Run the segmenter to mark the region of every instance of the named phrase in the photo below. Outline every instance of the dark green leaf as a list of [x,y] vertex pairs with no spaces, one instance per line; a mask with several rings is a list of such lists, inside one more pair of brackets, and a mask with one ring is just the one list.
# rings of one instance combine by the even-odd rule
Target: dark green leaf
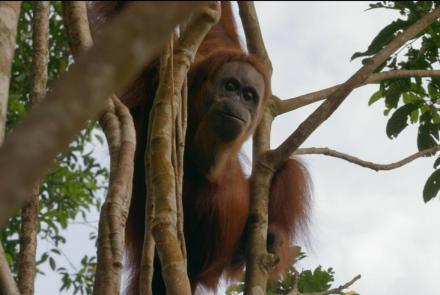
[[368,102],[369,107],[370,106],[374,103],[380,99],[384,96],[382,90],[379,89],[379,90],[374,93],[370,98]]
[[398,105],[400,96],[405,92],[409,90],[410,90],[410,84],[411,86],[409,79],[397,79],[390,82],[389,86],[384,92],[386,107],[390,109],[392,108],[396,108]]
[[51,257],[49,259],[49,264],[51,269],[54,270],[56,269],[56,264],[55,260]]
[[419,109],[414,110],[411,114],[411,123],[414,124],[418,122],[419,114]]
[[440,189],[440,169],[437,169],[437,170],[433,172],[426,182],[423,191],[423,198],[425,203],[430,201],[431,200],[436,197]]
[[386,131],[387,135],[389,138],[393,138],[397,137],[400,133],[408,124],[408,120],[410,117],[412,112],[417,109],[418,106],[414,104],[408,104],[401,107],[394,112],[388,122],[386,127]]
[[436,169],[437,169],[440,164],[440,157],[438,157],[434,163],[433,168]]
[[435,126],[428,122],[423,122],[419,127],[418,131],[417,140],[418,147],[419,151],[421,151],[436,146],[437,144],[436,136],[438,136],[438,130],[436,130]]
[[399,20],[394,21],[390,24],[381,30],[378,34],[373,40],[365,52],[357,52],[351,57],[351,61],[352,60],[359,57],[366,56],[370,56],[375,54],[392,40],[394,39],[398,31],[402,30],[411,24],[407,21],[401,19],[397,19]]

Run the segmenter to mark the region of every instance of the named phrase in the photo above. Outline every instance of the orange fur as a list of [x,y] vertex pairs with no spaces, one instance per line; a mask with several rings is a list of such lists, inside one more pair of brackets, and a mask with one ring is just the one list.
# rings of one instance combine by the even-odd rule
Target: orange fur
[[[234,20],[230,2],[222,2],[222,16],[218,24],[214,26],[200,46],[195,62],[189,73],[188,113],[188,128],[186,140],[183,193],[184,211],[184,226],[188,257],[188,271],[193,291],[199,285],[215,290],[222,274],[229,278],[237,278],[244,266],[244,247],[246,239],[246,226],[249,210],[249,183],[242,170],[238,154],[241,147],[246,138],[253,133],[257,122],[242,136],[231,143],[222,143],[212,134],[195,135],[203,115],[202,97],[206,93],[217,70],[224,64],[231,61],[245,62],[253,66],[265,79],[265,91],[264,98],[266,102],[270,92],[267,76],[263,68],[253,56],[249,55],[241,48]],[[126,229],[127,258],[131,272],[128,294],[138,294],[140,261],[144,231],[144,211],[146,194],[144,160],[147,133],[148,116],[157,86],[157,62],[149,66],[121,98],[130,108],[135,122],[137,137],[132,201]],[[281,273],[290,266],[291,261],[289,247],[290,242],[307,220],[308,202],[309,198],[307,174],[301,164],[295,160],[290,160],[275,174],[270,191],[269,212],[269,232],[275,236],[273,250],[280,256],[281,262],[274,272]],[[206,149],[215,145],[220,161],[206,164],[216,166],[215,177],[208,177],[199,168],[200,156],[192,150],[194,145],[204,145]],[[90,23],[98,27],[113,17],[125,5],[116,2],[106,3],[99,2],[92,5],[93,11],[90,15],[96,20]],[[160,273],[160,265],[156,256],[153,283],[154,294],[165,294],[165,289]]]

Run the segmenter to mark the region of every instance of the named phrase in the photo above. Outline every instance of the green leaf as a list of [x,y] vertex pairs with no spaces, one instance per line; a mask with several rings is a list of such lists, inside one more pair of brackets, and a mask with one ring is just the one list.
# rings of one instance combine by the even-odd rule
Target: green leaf
[[50,250],[52,251],[51,252],[55,253],[59,255],[61,255],[61,253],[59,249],[55,248],[54,248]]
[[95,134],[96,141],[97,139],[98,141],[101,145],[103,145],[105,141],[103,137],[99,134]]
[[370,56],[375,54],[396,37],[397,32],[405,28],[411,24],[410,22],[401,19],[397,19],[399,20],[394,21],[390,24],[381,30],[371,43],[368,48],[365,52],[358,52],[354,53],[350,60],[360,57],[365,56]]
[[[419,151],[423,150],[428,149],[437,145],[437,142],[436,137],[438,137],[438,131],[435,126],[434,126],[429,122],[423,121],[419,126],[417,138],[417,143]],[[432,154],[430,155],[426,155],[428,156],[432,156]]]
[[374,103],[380,99],[384,96],[382,90],[379,89],[379,90],[374,93],[370,98],[368,102],[368,106],[370,106]]
[[326,269],[328,270],[323,270],[321,266],[318,266],[313,272],[309,270],[304,271],[300,274],[299,289],[302,293],[311,292],[319,292],[328,290],[331,286],[331,284],[334,280],[334,272],[332,268]]
[[14,259],[10,253],[5,253],[5,257],[8,264],[11,265],[13,263]]
[[429,202],[431,200],[435,197],[436,197],[440,189],[440,169],[437,169],[437,170],[433,172],[429,178],[427,180],[423,189],[423,198],[425,203]]
[[54,257],[50,257],[49,260],[49,264],[51,269],[54,270],[56,269],[56,263],[54,259],[52,258]]
[[440,164],[440,157],[438,157],[434,163],[433,168],[436,169],[437,169]]
[[408,120],[410,117],[412,112],[418,108],[418,104],[408,104],[401,107],[394,112],[388,122],[386,128],[386,132],[388,137],[392,139],[397,137],[403,129],[408,126]]
[[410,90],[410,85],[409,79],[397,79],[390,82],[389,86],[384,92],[386,107],[390,109],[393,108],[397,108],[399,101],[400,96],[407,91]]
[[417,101],[418,99],[418,98],[414,93],[410,92],[406,92],[402,94],[403,102],[405,104],[411,103]]
[[411,114],[411,123],[414,124],[418,122],[419,116],[419,109],[414,110]]
[[39,261],[37,261],[37,265],[38,265],[45,262],[48,258],[49,257],[47,253],[43,253]]

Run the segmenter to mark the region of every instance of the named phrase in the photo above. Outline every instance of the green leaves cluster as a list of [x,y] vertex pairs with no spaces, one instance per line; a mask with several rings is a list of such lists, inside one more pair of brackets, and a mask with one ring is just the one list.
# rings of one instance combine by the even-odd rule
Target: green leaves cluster
[[[299,275],[298,290],[302,293],[320,292],[329,290],[331,288],[334,281],[334,277],[335,271],[331,268],[325,269],[319,266],[314,269],[307,269],[300,272]],[[274,282],[269,282],[266,291],[266,295],[277,295],[288,294],[294,287],[296,278],[295,274],[296,270],[293,264],[284,278]],[[229,287],[226,292],[227,295],[236,295],[243,294],[244,290],[244,282],[239,282],[241,283],[234,284]],[[300,253],[295,262],[295,263],[307,257],[304,253]]]
[[[36,259],[40,268],[45,263],[53,270],[60,274],[62,281],[62,289],[67,290],[73,288],[75,293],[90,294],[96,258],[85,256],[81,261],[81,266],[76,274],[67,276],[67,268],[62,265],[60,257],[62,253],[60,246],[67,242],[62,232],[69,227],[69,223],[80,217],[85,220],[91,209],[100,209],[108,173],[107,169],[94,157],[93,152],[95,146],[103,143],[102,132],[96,128],[96,123],[91,123],[81,133],[75,141],[71,143],[69,151],[59,156],[40,186],[40,203],[38,217],[38,239],[47,241],[53,247]],[[26,0],[23,4],[18,28],[17,47],[12,68],[12,74],[7,119],[7,132],[12,132],[17,123],[24,117],[29,106],[32,52],[32,3]],[[50,41],[49,48],[50,56],[48,68],[48,86],[49,92],[51,85],[67,68],[72,61],[61,17],[61,2],[52,2],[50,16]],[[17,260],[21,219],[19,215],[11,219],[7,228],[0,232],[1,241],[5,249],[7,259],[14,273],[17,271]],[[92,238],[96,238],[94,228]]]
[[[418,126],[417,144],[419,151],[425,150],[439,145],[440,117],[439,109],[440,105],[440,79],[433,77],[425,78],[415,77],[409,78],[390,79],[380,82],[378,90],[370,97],[369,105],[383,99],[385,103],[384,115],[390,116],[386,128],[386,133],[390,139],[396,138],[410,123]],[[438,20],[428,27],[405,45],[403,49],[394,54],[376,70],[376,72],[398,70],[432,70],[439,68],[440,24]],[[384,1],[369,5],[371,9],[390,9],[399,12],[400,17],[382,29],[373,40],[365,52],[358,52],[353,55],[352,59],[363,57],[362,63],[366,62],[399,34],[403,30],[440,5],[437,1]],[[423,196],[426,203],[438,194],[440,187],[440,173],[436,169],[424,185]]]

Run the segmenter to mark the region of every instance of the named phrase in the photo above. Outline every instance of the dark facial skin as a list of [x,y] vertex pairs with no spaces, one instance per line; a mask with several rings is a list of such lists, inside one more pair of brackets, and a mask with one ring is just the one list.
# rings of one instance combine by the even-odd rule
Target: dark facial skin
[[208,108],[207,115],[212,129],[223,142],[229,142],[250,131],[256,121],[257,116],[261,108],[265,87],[265,83],[261,74],[255,70],[253,66],[248,63],[237,61],[224,64],[219,70],[212,81],[212,92],[208,95],[205,106]]

